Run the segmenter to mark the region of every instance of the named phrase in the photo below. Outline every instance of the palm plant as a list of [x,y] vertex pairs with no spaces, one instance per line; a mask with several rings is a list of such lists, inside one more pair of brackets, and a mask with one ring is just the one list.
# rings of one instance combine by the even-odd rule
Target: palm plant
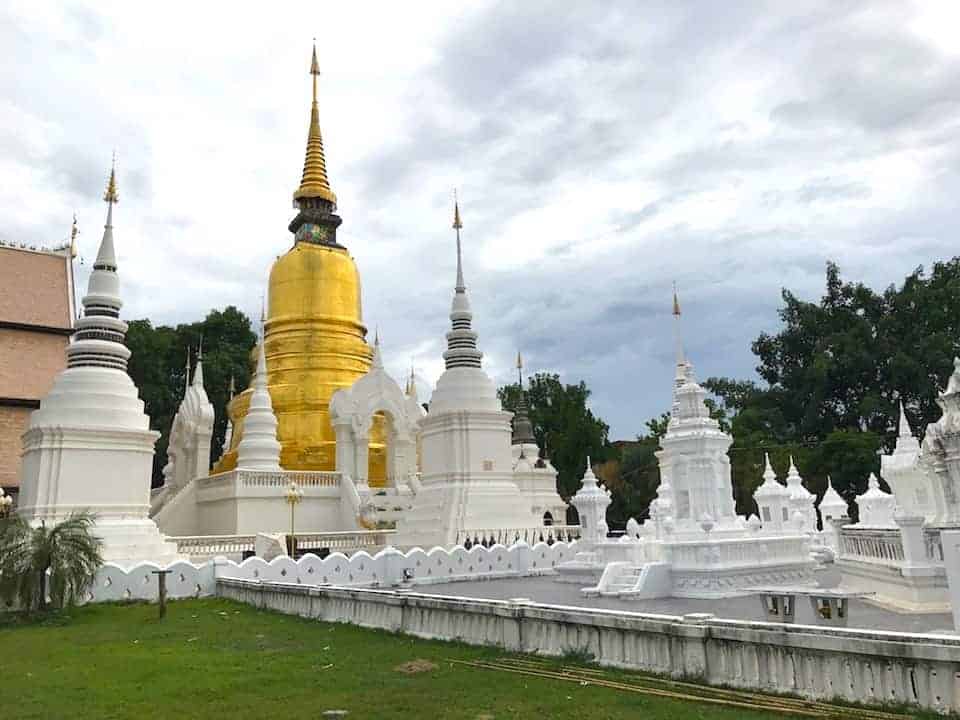
[[101,554],[102,542],[92,531],[97,516],[87,511],[71,513],[67,519],[49,529],[44,522],[33,528],[17,514],[0,520],[0,600],[7,604],[17,603],[20,608],[27,610],[46,610],[48,594],[55,608],[74,604],[89,585],[103,562]]

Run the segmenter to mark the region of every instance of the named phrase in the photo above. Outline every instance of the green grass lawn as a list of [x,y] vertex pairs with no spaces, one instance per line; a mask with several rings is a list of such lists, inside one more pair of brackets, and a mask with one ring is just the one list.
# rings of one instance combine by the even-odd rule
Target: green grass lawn
[[[270,718],[274,719],[321,718],[325,709],[349,710],[348,718],[394,719],[425,718],[430,720],[530,718],[540,720],[587,718],[594,720],[633,718],[681,720],[685,718],[755,720],[788,716],[641,695],[600,687],[471,668],[448,662],[452,659],[498,661],[508,656],[498,650],[422,640],[344,625],[332,625],[263,611],[218,599],[171,602],[166,619],[158,622],[156,605],[90,605],[38,623],[13,623],[0,617],[0,718]],[[414,660],[428,660],[436,666],[421,672],[403,672],[399,667]]]

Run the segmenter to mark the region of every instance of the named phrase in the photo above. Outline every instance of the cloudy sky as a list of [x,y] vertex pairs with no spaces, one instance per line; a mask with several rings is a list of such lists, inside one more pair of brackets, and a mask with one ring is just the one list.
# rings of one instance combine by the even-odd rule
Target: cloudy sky
[[960,5],[953,0],[916,2],[552,2],[276,3],[256,13],[237,3],[0,2],[0,239],[47,245],[63,241],[77,211],[84,256],[94,256],[103,220],[102,192],[112,150],[116,147],[121,195],[115,231],[129,318],[149,317],[158,324],[191,321],[231,303],[256,317],[271,261],[290,247],[291,194],[299,182],[309,113],[311,37],[316,36],[321,67],[321,118],[330,176],[344,221],[339,235],[360,265],[367,325],[379,327],[389,368],[401,376],[413,361],[425,395],[439,375],[455,265],[450,213],[451,189],[459,187],[464,221],[465,267],[487,369],[500,383],[512,378],[515,350],[522,349],[530,370],[553,371],[593,388],[592,406],[622,439],[643,430],[644,420],[667,409],[672,372],[671,283],[680,285],[685,343],[699,375],[754,376],[749,343],[760,331],[776,329],[781,286],[814,300],[822,291],[825,260],[836,260],[846,276],[884,287],[918,266],[956,253],[960,176]]

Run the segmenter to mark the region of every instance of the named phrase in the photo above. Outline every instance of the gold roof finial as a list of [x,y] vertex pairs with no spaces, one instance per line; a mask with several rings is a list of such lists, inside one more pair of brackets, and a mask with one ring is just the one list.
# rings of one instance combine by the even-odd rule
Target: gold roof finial
[[111,166],[111,170],[106,190],[104,197],[104,201],[110,203],[118,203],[118,194],[116,185],[115,166],[116,153],[114,151]]
[[681,313],[678,297],[676,282],[673,282],[673,306],[672,315],[679,317]]
[[462,224],[458,203],[457,191],[458,190],[454,189],[454,198],[455,202],[454,213],[453,229],[458,230],[462,229],[463,225]]
[[294,194],[294,201],[310,198],[316,198],[325,200],[336,206],[336,197],[331,189],[327,175],[323,145],[319,122],[319,116],[317,96],[317,78],[319,74],[319,68],[316,52],[316,46],[314,41],[310,70],[312,76],[313,88],[312,105],[305,160],[301,182],[299,187]]
[[516,363],[516,367],[518,371],[518,383],[522,390],[523,382],[522,372],[523,366],[522,357],[520,351],[518,351],[517,356]]

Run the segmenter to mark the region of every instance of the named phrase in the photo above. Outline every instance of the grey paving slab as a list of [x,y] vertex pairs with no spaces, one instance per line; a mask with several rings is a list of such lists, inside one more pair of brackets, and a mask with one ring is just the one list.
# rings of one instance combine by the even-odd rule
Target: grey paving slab
[[[654,600],[621,600],[614,598],[586,597],[581,594],[578,586],[559,582],[550,577],[531,577],[457,582],[420,586],[415,591],[441,595],[485,599],[508,599],[522,597],[541,603],[677,615],[689,613],[708,612],[723,618],[745,620],[768,620],[762,611],[759,599],[755,595],[717,600],[670,598]],[[860,600],[850,600],[848,627],[913,632],[932,632],[953,631],[953,622],[950,614],[919,614],[894,612]],[[805,598],[797,598],[796,623],[816,624],[809,601]]]

